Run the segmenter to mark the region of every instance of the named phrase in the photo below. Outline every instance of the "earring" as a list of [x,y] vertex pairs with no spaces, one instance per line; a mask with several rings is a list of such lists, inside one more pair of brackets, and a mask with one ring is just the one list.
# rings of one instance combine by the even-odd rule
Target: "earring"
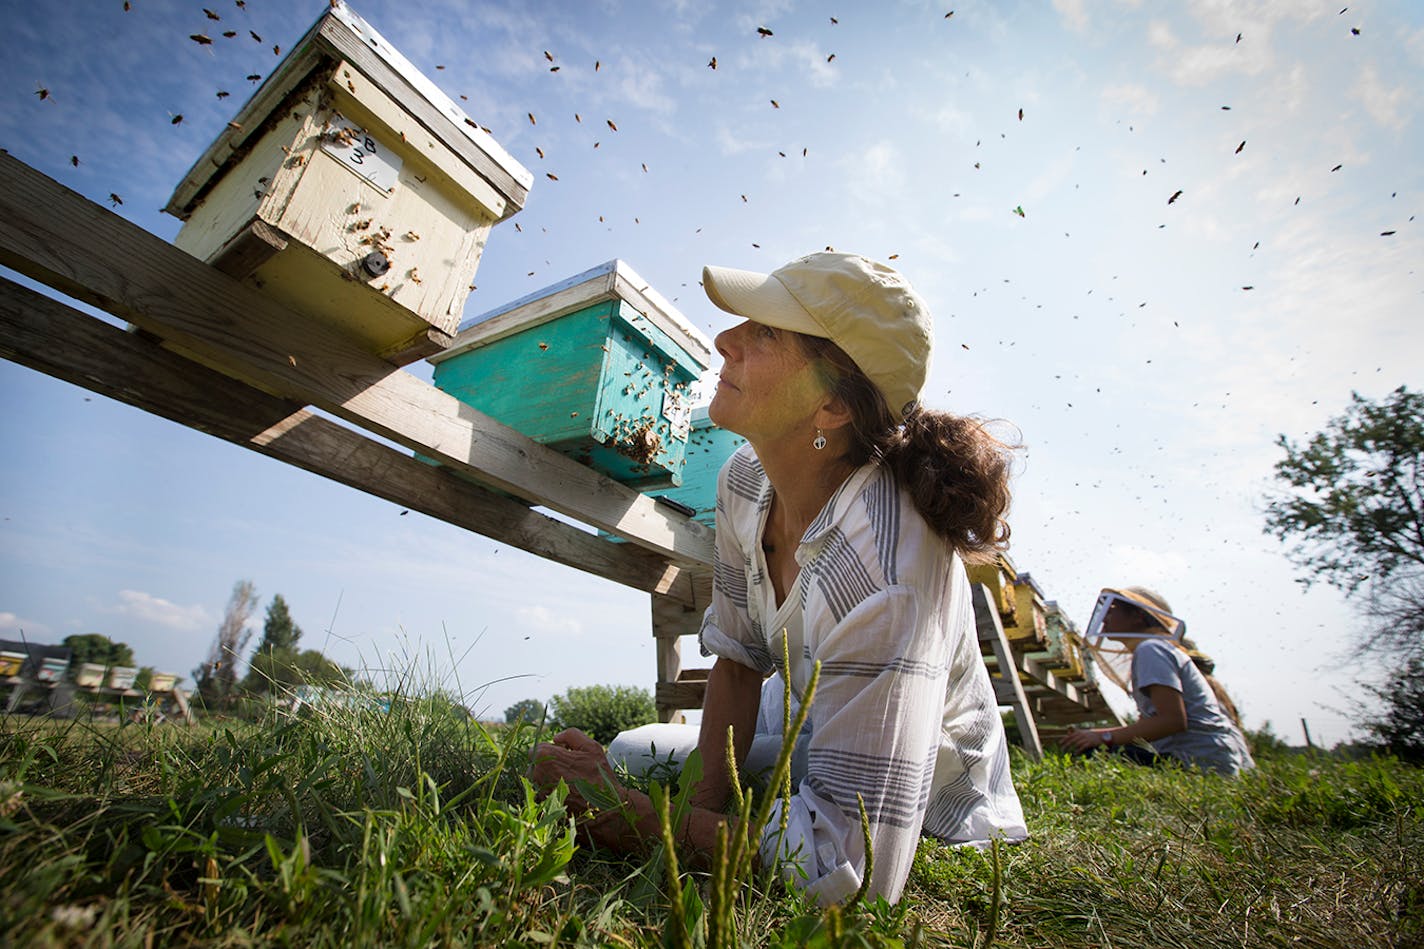
[[823,432],[819,429],[817,429],[817,434],[813,441],[813,448],[818,451],[822,450],[826,447],[827,441]]

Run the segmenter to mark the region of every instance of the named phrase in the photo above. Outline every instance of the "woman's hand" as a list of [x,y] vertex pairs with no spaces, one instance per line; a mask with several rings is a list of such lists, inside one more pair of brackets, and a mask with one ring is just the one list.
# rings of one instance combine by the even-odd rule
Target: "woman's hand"
[[603,747],[596,741],[577,729],[570,728],[558,733],[550,741],[538,744],[531,754],[532,762],[528,776],[542,797],[552,791],[560,779],[565,781],[569,789],[565,807],[573,814],[581,814],[591,807],[578,788],[584,783],[616,793],[622,788],[609,767]]
[[[628,789],[617,780],[608,764],[603,746],[577,729],[567,729],[535,747],[528,777],[535,786],[541,798],[548,795],[562,778],[569,789],[564,808],[576,819],[578,832],[582,841],[621,851],[631,851],[639,847],[643,836],[638,827],[652,811],[646,795]],[[580,788],[592,786],[612,799],[594,804],[585,798]]]
[[1099,730],[1086,729],[1084,730],[1070,730],[1063,739],[1063,744],[1072,751],[1082,753],[1107,744],[1104,734]]

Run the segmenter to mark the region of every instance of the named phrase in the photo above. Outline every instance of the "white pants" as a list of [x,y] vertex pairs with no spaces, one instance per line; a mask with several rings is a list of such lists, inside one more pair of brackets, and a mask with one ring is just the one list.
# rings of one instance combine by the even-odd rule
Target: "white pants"
[[[698,746],[700,725],[654,723],[619,733],[607,748],[607,757],[611,765],[624,768],[632,775],[644,776],[656,765],[669,763],[680,767]],[[748,755],[740,770],[743,778],[763,778],[769,775],[781,751],[784,709],[782,679],[774,674],[763,683],[756,727]],[[791,774],[793,787],[797,786],[806,772],[809,732],[809,722],[799,737],[791,759]],[[798,712],[793,703],[792,716]]]

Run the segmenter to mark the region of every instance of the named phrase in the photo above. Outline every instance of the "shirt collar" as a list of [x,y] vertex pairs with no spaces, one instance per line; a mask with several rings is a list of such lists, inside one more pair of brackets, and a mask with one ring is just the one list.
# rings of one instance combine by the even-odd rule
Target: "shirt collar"
[[[853,471],[836,490],[804,532],[800,542],[801,547],[818,543],[833,529],[845,519],[867,483],[879,471],[879,463],[870,462]],[[770,506],[772,486],[768,478],[764,483],[758,506],[764,515]]]

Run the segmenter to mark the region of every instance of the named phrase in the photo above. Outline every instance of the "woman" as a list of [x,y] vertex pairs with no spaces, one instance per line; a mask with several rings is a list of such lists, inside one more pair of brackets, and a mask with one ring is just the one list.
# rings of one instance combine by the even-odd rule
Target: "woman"
[[[1027,833],[1011,779],[1004,733],[977,640],[964,561],[989,559],[1006,544],[1009,450],[974,421],[924,409],[918,401],[929,370],[933,330],[927,306],[898,272],[860,256],[827,252],[801,258],[768,275],[708,266],[703,285],[715,306],[747,319],[715,340],[724,363],[709,414],[714,422],[748,439],[720,471],[713,599],[699,636],[704,653],[718,657],[709,676],[699,737],[703,776],[681,836],[695,851],[710,853],[730,790],[724,750],[729,725],[738,762],[745,762],[756,728],[764,678],[778,671],[786,639],[792,694],[802,697],[814,662],[821,662],[820,681],[795,753],[787,832],[778,851],[779,813],[761,840],[761,860],[795,865],[789,876],[827,905],[856,893],[866,864],[856,793],[861,794],[869,817],[874,860],[869,893],[899,899],[922,831],[955,843],[986,845],[993,837],[1020,841]],[[601,747],[575,731],[536,749],[535,780],[548,788],[560,778],[602,781],[607,769]],[[638,815],[637,829],[597,818],[586,826],[590,837],[616,847],[631,847],[658,827],[646,796],[622,787],[618,794]]]
[[1126,686],[1138,706],[1138,721],[1119,728],[1070,732],[1063,741],[1072,753],[1091,753],[1100,748],[1114,750],[1136,763],[1157,764],[1164,758],[1231,776],[1255,767],[1233,707],[1213,679],[1200,670],[1182,640],[1181,623],[1162,596],[1139,586],[1119,590],[1105,589],[1099,599],[1106,609],[1099,621],[1097,609],[1088,629],[1088,640],[1100,642],[1092,648],[1111,679],[1123,686],[1117,660],[1126,659],[1130,663]]

